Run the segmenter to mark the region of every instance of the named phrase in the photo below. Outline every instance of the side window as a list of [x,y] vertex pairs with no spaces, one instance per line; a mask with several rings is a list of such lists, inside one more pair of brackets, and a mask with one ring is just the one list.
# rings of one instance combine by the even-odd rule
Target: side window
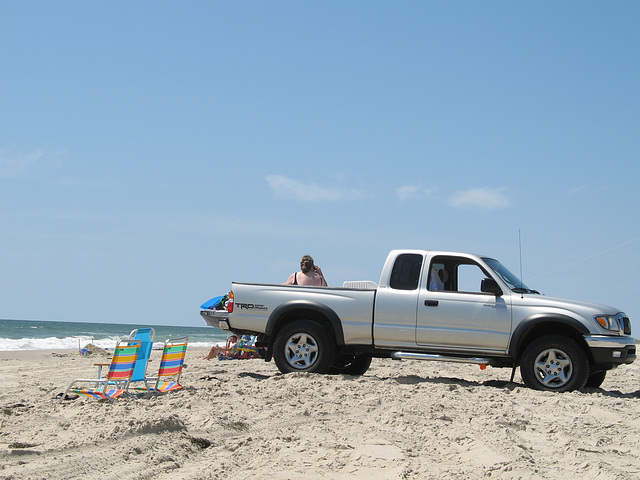
[[396,260],[391,274],[390,283],[391,289],[406,290],[417,290],[423,258],[421,254],[400,254]]
[[481,293],[481,282],[487,276],[480,266],[471,260],[466,258],[451,256],[439,256],[434,257],[428,269],[428,274],[427,287],[429,291],[442,291],[472,293]]
[[462,264],[458,266],[457,272],[458,286],[458,291],[472,293],[481,293],[481,285],[482,279],[486,278],[485,274],[478,265],[472,264]]

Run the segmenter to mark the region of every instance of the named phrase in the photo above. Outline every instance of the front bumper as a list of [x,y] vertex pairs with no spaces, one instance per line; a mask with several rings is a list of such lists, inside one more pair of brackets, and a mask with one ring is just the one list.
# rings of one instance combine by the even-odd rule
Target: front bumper
[[636,346],[635,339],[627,336],[619,337],[600,335],[585,336],[585,340],[593,357],[594,364],[599,365],[614,366],[633,363],[636,358]]

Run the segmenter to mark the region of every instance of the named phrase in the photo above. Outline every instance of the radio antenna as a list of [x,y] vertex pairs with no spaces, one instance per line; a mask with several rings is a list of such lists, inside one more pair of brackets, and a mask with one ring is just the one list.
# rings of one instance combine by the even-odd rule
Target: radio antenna
[[521,231],[520,229],[518,230],[519,236],[519,247],[520,267],[520,280],[521,298],[523,298],[523,289],[522,291],[523,285],[523,275],[522,258],[522,254],[521,235]]

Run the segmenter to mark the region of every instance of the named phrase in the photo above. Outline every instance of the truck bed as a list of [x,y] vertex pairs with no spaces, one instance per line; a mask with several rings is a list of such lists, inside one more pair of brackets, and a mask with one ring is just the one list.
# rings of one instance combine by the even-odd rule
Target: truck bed
[[312,306],[320,306],[340,313],[345,344],[370,344],[372,340],[372,327],[374,302],[376,293],[375,289],[300,286],[275,284],[237,283],[233,282],[232,287],[235,296],[234,301],[234,310],[231,328],[258,333],[266,333],[268,320],[279,309],[286,309],[294,305],[299,309],[304,309],[305,305]]

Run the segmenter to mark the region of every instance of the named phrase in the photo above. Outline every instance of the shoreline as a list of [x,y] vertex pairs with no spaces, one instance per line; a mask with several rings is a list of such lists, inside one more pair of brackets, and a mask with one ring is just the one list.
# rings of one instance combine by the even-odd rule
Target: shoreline
[[[376,359],[364,376],[322,375],[299,373],[280,375],[274,363],[261,360],[204,361],[208,347],[188,348],[181,382],[185,389],[162,396],[137,400],[122,398],[113,403],[81,399],[60,402],[56,397],[75,378],[92,378],[96,372],[93,362],[105,360],[97,355],[82,356],[72,350],[0,351],[0,374],[4,380],[0,396],[0,478],[83,478],[101,467],[122,479],[204,479],[266,477],[277,480],[304,477],[311,480],[363,478],[383,479],[496,478],[500,479],[631,478],[640,476],[637,460],[640,454],[640,366],[637,362],[611,371],[600,389],[559,394],[526,389],[517,373],[514,384],[509,382],[510,369],[480,369],[474,365]],[[149,372],[158,369],[160,351],[152,351]]]

